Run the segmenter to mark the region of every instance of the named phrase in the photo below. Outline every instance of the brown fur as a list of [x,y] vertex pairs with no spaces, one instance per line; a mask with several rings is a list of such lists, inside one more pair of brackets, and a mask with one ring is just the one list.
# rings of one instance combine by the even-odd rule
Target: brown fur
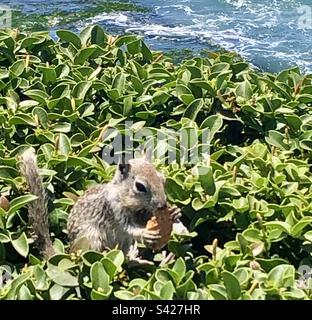
[[[158,234],[145,228],[147,221],[155,210],[166,206],[166,198],[164,188],[164,178],[159,174],[151,163],[144,159],[134,159],[129,161],[129,166],[118,165],[114,179],[109,183],[92,187],[85,192],[83,196],[79,198],[71,210],[68,219],[68,235],[73,248],[80,239],[86,239],[90,249],[101,251],[107,248],[119,247],[124,253],[128,253],[131,246],[135,240],[143,240],[148,244],[160,238]],[[30,191],[38,197],[29,207],[29,215],[40,249],[46,258],[54,253],[49,233],[47,205],[47,200],[39,173],[34,152],[28,150],[21,156],[21,172],[26,178]],[[138,181],[146,186],[146,192],[138,192],[135,185]]]

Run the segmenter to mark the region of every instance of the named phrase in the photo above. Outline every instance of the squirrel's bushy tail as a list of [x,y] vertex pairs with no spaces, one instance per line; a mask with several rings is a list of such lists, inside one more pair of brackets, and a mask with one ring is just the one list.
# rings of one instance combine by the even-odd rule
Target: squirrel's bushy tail
[[21,160],[20,169],[22,174],[26,179],[26,180],[30,193],[38,197],[28,205],[28,210],[29,220],[36,238],[36,241],[40,251],[46,259],[51,256],[55,253],[53,248],[51,239],[49,233],[48,211],[47,204],[47,196],[43,184],[42,179],[39,172],[36,155],[34,149],[28,148],[21,156]]

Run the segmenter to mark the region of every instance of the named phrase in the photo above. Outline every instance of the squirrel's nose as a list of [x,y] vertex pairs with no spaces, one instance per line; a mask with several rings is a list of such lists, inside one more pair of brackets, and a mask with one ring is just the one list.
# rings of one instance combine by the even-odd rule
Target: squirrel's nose
[[167,203],[165,199],[164,201],[158,202],[156,206],[158,210],[159,209],[163,209],[167,207]]
[[162,209],[166,207],[167,205],[166,197],[161,197],[157,196],[159,197],[154,196],[152,199],[151,203],[154,208],[157,209]]
[[166,205],[159,205],[158,204],[157,209],[162,209],[166,208]]

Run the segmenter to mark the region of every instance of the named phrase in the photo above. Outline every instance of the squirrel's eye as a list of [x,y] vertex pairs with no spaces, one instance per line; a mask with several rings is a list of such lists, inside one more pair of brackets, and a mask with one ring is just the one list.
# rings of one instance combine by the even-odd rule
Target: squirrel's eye
[[138,191],[141,192],[147,192],[147,190],[144,184],[140,182],[135,182],[135,186]]

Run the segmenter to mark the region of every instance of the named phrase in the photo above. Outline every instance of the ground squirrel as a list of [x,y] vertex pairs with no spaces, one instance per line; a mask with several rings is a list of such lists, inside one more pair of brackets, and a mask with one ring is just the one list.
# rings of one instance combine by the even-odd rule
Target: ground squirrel
[[[87,239],[90,249],[100,251],[105,249],[118,247],[127,255],[135,241],[143,241],[147,245],[151,245],[161,237],[157,231],[150,231],[145,228],[147,222],[155,211],[168,205],[166,198],[164,187],[165,180],[162,174],[158,172],[150,162],[144,158],[130,159],[128,163],[119,163],[114,177],[111,182],[94,186],[88,189],[77,201],[70,211],[68,221],[68,236],[72,247],[82,238]],[[54,254],[52,243],[49,233],[47,199],[37,164],[35,151],[31,148],[25,151],[21,157],[21,173],[25,177],[30,192],[38,197],[28,206],[29,218],[38,246],[43,255],[47,258]],[[181,214],[179,208],[174,206],[169,208],[170,214],[173,221],[177,221]]]

